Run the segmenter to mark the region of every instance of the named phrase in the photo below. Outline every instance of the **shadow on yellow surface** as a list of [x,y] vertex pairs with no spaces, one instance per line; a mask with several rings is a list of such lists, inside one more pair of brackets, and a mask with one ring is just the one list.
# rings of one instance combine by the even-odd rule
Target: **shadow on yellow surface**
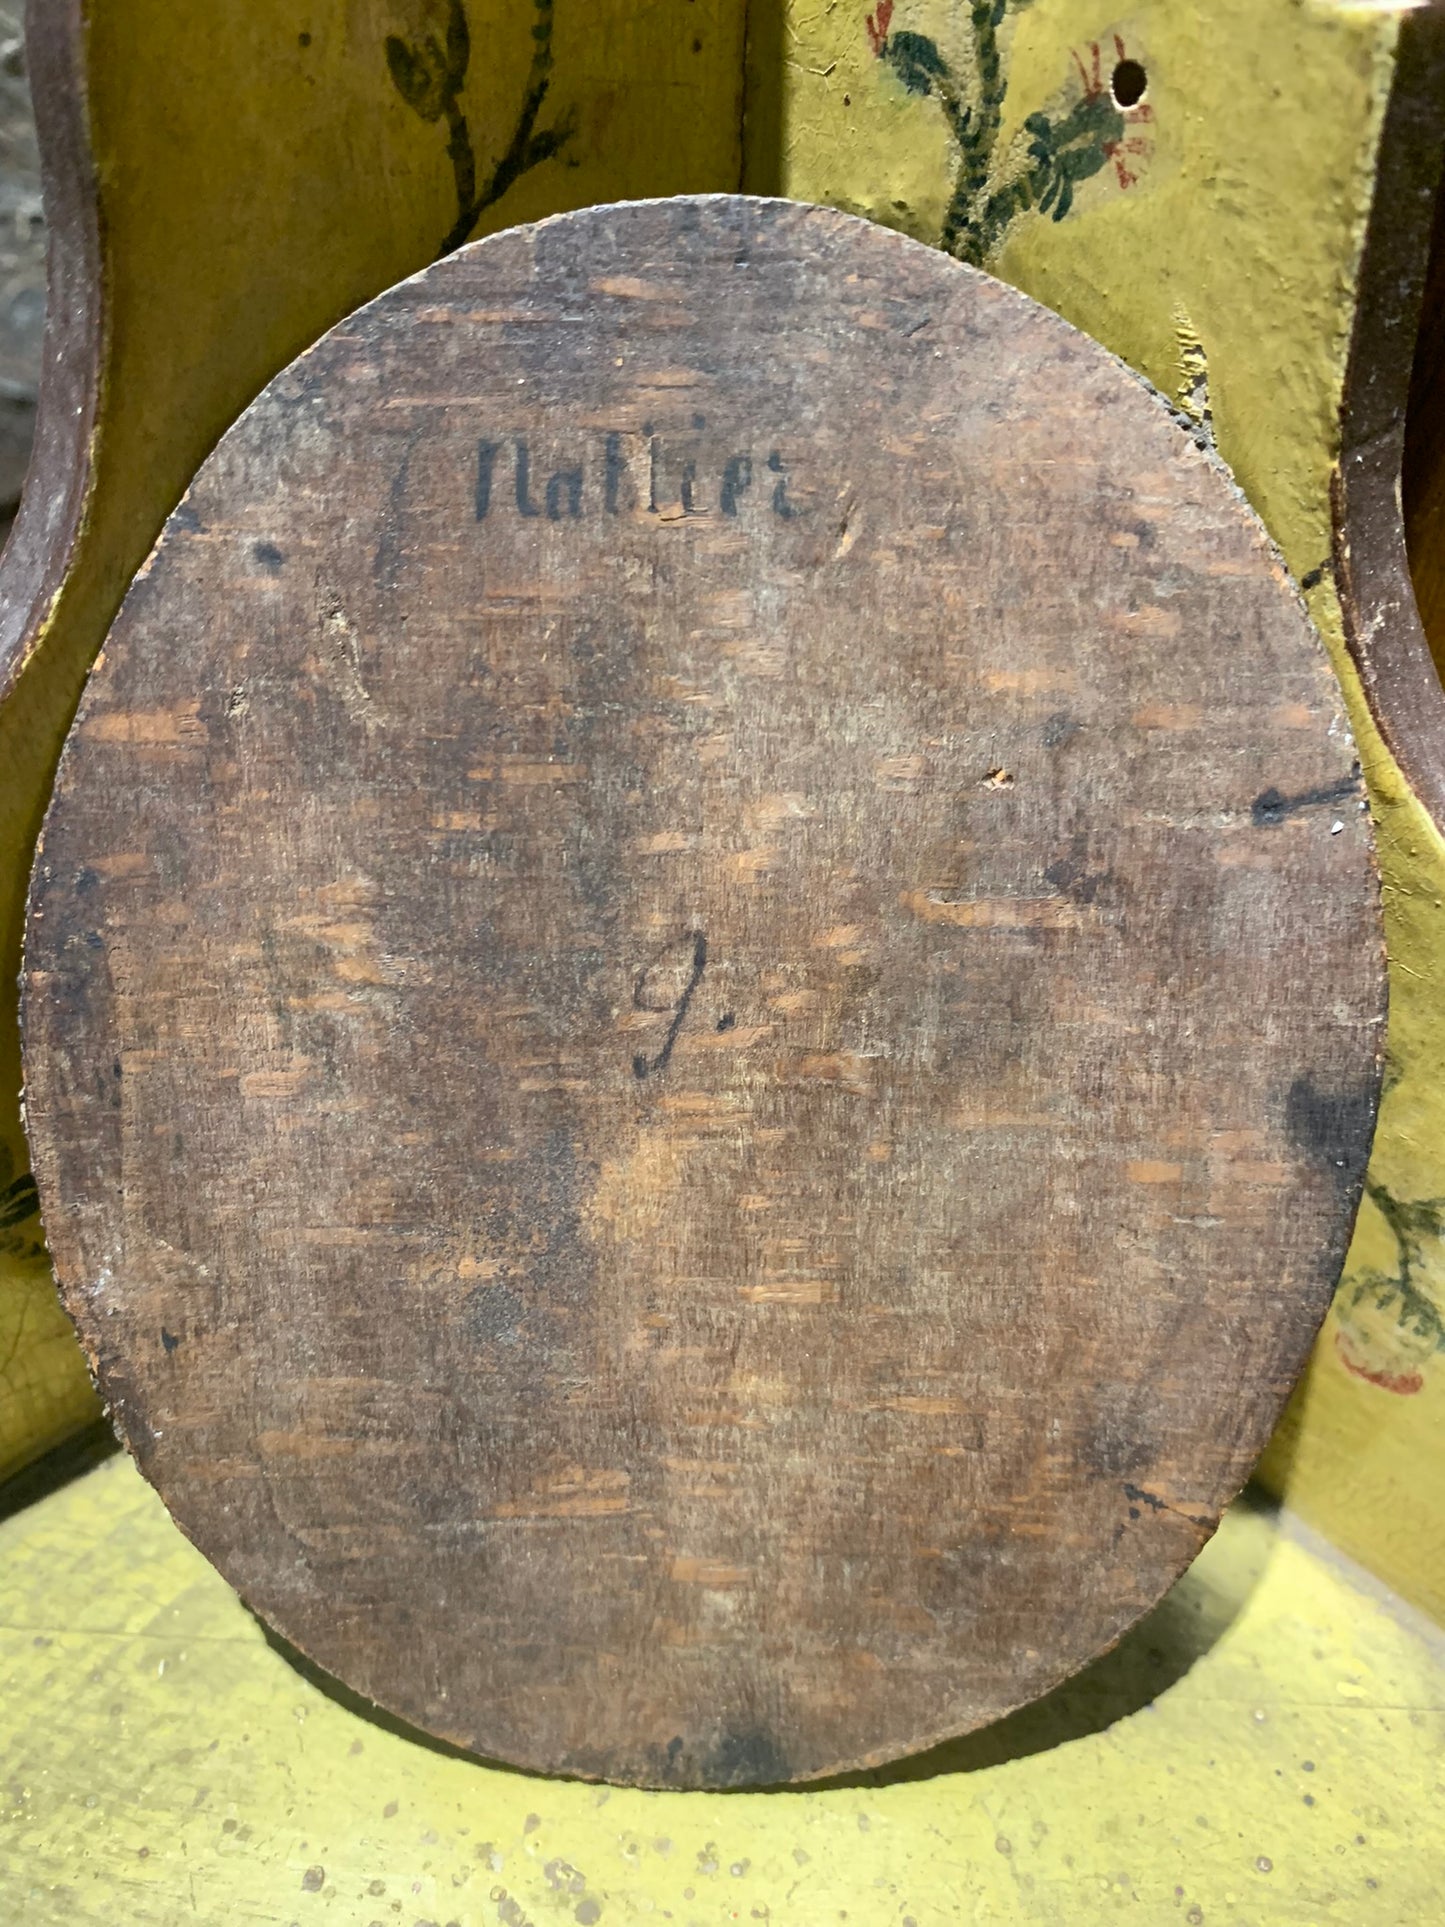
[[[1262,1569],[1233,1565],[1218,1572],[1196,1566],[1114,1648],[1044,1697],[986,1728],[883,1767],[770,1790],[790,1794],[850,1787],[883,1787],[996,1767],[1108,1729],[1146,1708],[1187,1675],[1234,1623],[1262,1576]],[[66,1486],[119,1454],[108,1424],[89,1428],[0,1487],[0,1530],[46,1502],[63,1503]],[[373,1704],[315,1664],[256,1616],[251,1615],[270,1651],[297,1676],[347,1714],[397,1738],[443,1757],[476,1763],[476,1757],[418,1729]],[[1250,1488],[1235,1504],[1235,1515],[1251,1514],[1275,1530],[1279,1505],[1260,1488]],[[488,1759],[486,1769],[547,1783],[544,1777]]]
[[31,1927],[175,1927],[198,1921],[471,1927],[760,1921],[791,1927],[860,1920],[904,1927],[1110,1921],[1406,1927],[1438,1921],[1445,1860],[1437,1822],[1445,1751],[1441,1636],[1297,1523],[1250,1498],[1239,1504],[1169,1599],[1115,1650],[1043,1702],[984,1733],[880,1775],[780,1793],[660,1794],[546,1780],[420,1745],[296,1671],[174,1526],[128,1460],[115,1455],[0,1520],[0,1703],[12,1711],[0,1747],[0,1915]]
[[[1136,1715],[1185,1677],[1235,1622],[1262,1572],[1233,1566],[1222,1572],[1192,1570],[1114,1648],[1047,1695],[983,1729],[883,1767],[767,1789],[783,1795],[855,1787],[885,1787],[997,1767],[1106,1730],[1117,1721]],[[476,1758],[378,1708],[325,1671],[258,1619],[258,1623],[270,1649],[307,1683],[346,1712],[404,1740],[457,1760]],[[1236,1511],[1253,1513],[1272,1526],[1279,1507],[1261,1488],[1253,1488],[1236,1502]],[[490,1760],[487,1769],[545,1782],[545,1777]]]

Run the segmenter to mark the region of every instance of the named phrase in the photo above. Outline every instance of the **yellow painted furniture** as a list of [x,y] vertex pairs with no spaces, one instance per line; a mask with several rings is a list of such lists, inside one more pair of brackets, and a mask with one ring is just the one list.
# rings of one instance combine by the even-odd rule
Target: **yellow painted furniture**
[[[47,0],[32,11],[31,56],[57,229],[41,455],[0,579],[0,982],[13,985],[29,850],[66,720],[125,584],[203,452],[271,373],[340,314],[435,254],[517,151],[476,232],[600,198],[734,186],[827,201],[954,248],[1055,307],[1137,367],[1217,447],[1277,541],[1340,672],[1376,813],[1392,978],[1391,1059],[1365,1208],[1322,1343],[1261,1471],[1290,1507],[1402,1597],[1439,1616],[1445,1603],[1445,1313],[1445,761],[1433,751],[1438,691],[1390,504],[1409,429],[1410,562],[1438,650],[1442,520],[1433,336],[1409,390],[1443,146],[1439,7],[1400,0],[1140,0],[1116,13],[1081,0],[894,0],[893,6],[733,0],[469,1],[466,73],[444,0],[259,0],[216,10],[159,0]],[[5,1757],[0,1896],[18,1920],[436,1920],[642,1919],[851,1919],[1436,1921],[1445,1877],[1433,1817],[1439,1658],[1428,1637],[1297,1527],[1239,1514],[1161,1612],[1172,1614],[1267,1551],[1266,1575],[1220,1639],[1146,1711],[1068,1743],[1047,1723],[987,1773],[905,1782],[863,1807],[854,1791],[742,1797],[607,1796],[462,1765],[397,1740],[297,1683],[117,1461],[25,1510],[5,1530],[9,1705],[40,1708]],[[83,1365],[54,1299],[26,1182],[13,1007],[0,1004],[0,1470],[16,1469],[94,1416]],[[1289,1847],[1272,1849],[1259,1823],[1291,1788]],[[466,1850],[488,1881],[453,1887]]]
[[116,1457],[0,1524],[0,1704],[25,1711],[5,1743],[0,1788],[0,1917],[21,1927],[321,1927],[667,1926],[875,1927],[1102,1927],[1122,1920],[1151,1927],[1436,1927],[1445,1868],[1438,1821],[1444,1731],[1441,1634],[1299,1523],[1278,1523],[1262,1499],[1237,1506],[1178,1588],[1107,1658],[1025,1713],[901,1767],[814,1790],[702,1795],[610,1789],[490,1768],[400,1735],[295,1668],[176,1529],[128,1461]]

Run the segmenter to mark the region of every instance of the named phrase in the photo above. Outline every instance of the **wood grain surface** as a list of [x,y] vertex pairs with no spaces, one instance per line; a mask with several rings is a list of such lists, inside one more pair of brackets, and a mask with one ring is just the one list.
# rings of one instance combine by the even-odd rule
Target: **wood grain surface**
[[1384,979],[1369,826],[1332,677],[1281,567],[1222,471],[1116,361],[1028,299],[906,239],[820,209],[720,196],[596,209],[482,241],[360,310],[274,382],[209,459],[124,604],[68,746],[34,884],[26,982],[28,1111],[46,1223],[64,1290],[122,1431],[181,1525],[252,1604],[321,1665],[396,1713],[468,1748],[541,1769],[663,1786],[767,1784],[878,1762],[980,1724],[1046,1689],[1118,1637],[1194,1555],[1261,1448],[1327,1303],[1352,1221],[1376,1103]]

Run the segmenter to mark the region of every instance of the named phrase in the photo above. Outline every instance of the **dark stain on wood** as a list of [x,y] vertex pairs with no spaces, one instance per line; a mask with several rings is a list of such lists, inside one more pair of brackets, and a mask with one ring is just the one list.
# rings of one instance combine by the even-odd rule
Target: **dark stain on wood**
[[818,209],[724,198],[597,209],[500,236],[454,256],[345,321],[268,389],[212,455],[129,596],[80,711],[43,839],[26,954],[27,1100],[44,1212],[65,1294],[125,1437],[187,1533],[288,1640],[371,1699],[444,1739],[536,1768],[657,1785],[759,1785],[872,1765],[978,1725],[1042,1692],[1119,1637],[1191,1559],[1259,1452],[1328,1302],[1352,1223],[1376,1090],[1384,975],[1367,816],[1260,802],[1355,794],[1351,743],[1322,653],[1257,523],[1155,398],[1100,349],[1021,296],[899,236]]
[[1280,825],[1289,817],[1302,811],[1320,808],[1363,808],[1365,801],[1363,783],[1357,771],[1348,778],[1287,797],[1273,786],[1262,792],[1251,805],[1251,818],[1258,827],[1270,827]]

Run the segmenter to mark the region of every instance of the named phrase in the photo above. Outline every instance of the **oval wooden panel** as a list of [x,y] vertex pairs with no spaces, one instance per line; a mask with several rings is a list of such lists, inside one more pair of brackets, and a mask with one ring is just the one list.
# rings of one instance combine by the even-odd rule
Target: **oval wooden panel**
[[766,1784],[884,1760],[984,1722],[1046,1689],[1119,1636],[1193,1556],[1262,1446],[1325,1306],[1351,1224],[1376,1096],[1383,971],[1368,825],[1332,680],[1282,571],[1225,477],[1119,363],[1030,301],[896,235],[817,209],[723,197],[598,209],[492,238],[397,288],[335,330],[269,388],[210,458],[128,598],[77,722],[45,834],[28,942],[28,1103],[40,1183],[63,1286],[127,1439],[184,1528],[256,1608],[317,1661],[389,1709],[464,1746],[543,1769],[662,1785]]

